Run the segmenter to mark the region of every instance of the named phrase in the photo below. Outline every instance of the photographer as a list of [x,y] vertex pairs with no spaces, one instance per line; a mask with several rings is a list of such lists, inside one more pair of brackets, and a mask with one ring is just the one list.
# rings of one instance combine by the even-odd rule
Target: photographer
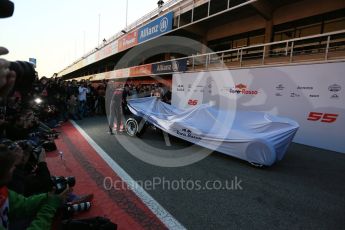
[[24,140],[17,142],[22,149],[22,159],[16,167],[13,173],[13,177],[11,181],[7,187],[14,191],[27,197],[33,195],[46,192],[51,191],[53,186],[50,173],[46,163],[46,151],[42,148],[35,148],[31,145],[29,141]]
[[34,216],[34,217],[27,229],[50,229],[56,211],[64,201],[69,190],[68,186],[63,192],[58,195],[54,194],[54,192],[44,193],[26,198],[10,190],[6,187],[7,183],[11,180],[13,172],[17,164],[21,159],[20,155],[22,150],[18,147],[8,146],[0,143],[0,165],[1,163],[0,172],[0,216],[1,220],[0,225],[0,230],[5,230],[10,228],[11,224],[15,223],[17,218],[21,218],[29,216]]
[[[0,104],[4,104],[6,101],[7,96],[9,93],[13,88],[15,84],[16,77],[16,73],[12,70],[9,69],[10,64],[11,63],[4,59],[2,59],[0,57]],[[5,48],[3,47],[0,47],[0,55],[7,54],[8,52],[9,51]]]
[[[46,159],[46,152],[43,148],[39,147],[34,147],[30,141],[25,140],[21,140],[16,142],[22,150],[22,159],[17,165],[15,170],[14,170],[12,179],[8,185],[8,188],[18,193],[27,197],[28,196],[51,191],[55,186],[57,193],[61,192],[67,184],[68,184],[71,189],[67,199],[67,204],[77,204],[85,202],[89,202],[93,199],[93,194],[79,196],[73,193],[72,194],[72,189],[75,185],[75,177],[61,177],[51,176],[50,172],[47,166]],[[14,143],[7,139],[6,139],[1,141],[0,143]]]

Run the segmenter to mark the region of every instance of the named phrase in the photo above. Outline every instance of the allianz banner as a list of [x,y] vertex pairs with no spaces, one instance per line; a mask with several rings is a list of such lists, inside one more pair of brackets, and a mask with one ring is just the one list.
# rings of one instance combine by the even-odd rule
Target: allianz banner
[[183,59],[181,60],[176,60],[164,62],[159,63],[155,64],[152,65],[152,73],[156,74],[163,73],[179,72],[183,72],[187,70],[187,59]]
[[290,118],[298,122],[300,126],[294,139],[295,142],[335,151],[345,153],[344,131],[345,123],[345,62],[332,63],[253,68],[189,73],[177,73],[173,75],[172,98],[172,105],[181,108],[189,108],[204,104],[210,104],[226,110],[261,111]]
[[139,29],[138,38],[138,43],[141,43],[145,41],[158,36],[162,34],[172,30],[173,20],[173,11],[169,13],[160,17],[146,25]]

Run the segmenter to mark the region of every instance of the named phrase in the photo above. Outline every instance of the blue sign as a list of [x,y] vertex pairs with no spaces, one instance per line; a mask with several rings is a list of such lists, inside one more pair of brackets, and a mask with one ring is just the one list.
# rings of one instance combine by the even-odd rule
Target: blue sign
[[138,36],[138,43],[141,43],[145,41],[158,36],[162,34],[172,30],[173,20],[173,12],[169,12],[169,13],[162,16],[153,21],[139,29]]
[[187,70],[187,59],[180,59],[182,60],[177,60],[162,62],[163,63],[152,64],[152,72],[156,74],[157,73],[166,73],[179,72],[183,72]]
[[33,64],[34,68],[36,68],[36,64],[37,62],[36,58],[29,58],[29,62]]

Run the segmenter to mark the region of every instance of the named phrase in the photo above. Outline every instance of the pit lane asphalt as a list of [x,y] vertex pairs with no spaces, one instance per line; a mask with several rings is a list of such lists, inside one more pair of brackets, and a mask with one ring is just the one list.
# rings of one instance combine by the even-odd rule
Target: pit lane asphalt
[[[202,185],[207,181],[222,181],[241,180],[240,185],[243,189],[231,190],[186,190],[169,190],[157,185],[154,190],[146,191],[188,229],[345,229],[345,154],[333,152],[293,143],[288,150],[283,160],[271,167],[262,169],[255,168],[243,161],[215,152],[203,160],[188,166],[176,168],[159,167],[148,164],[134,157],[121,146],[116,138],[107,133],[107,123],[105,117],[91,117],[77,122],[95,142],[131,176],[135,181],[153,181],[153,177],[167,180],[200,180]],[[167,147],[161,133],[149,130],[143,136],[141,140],[150,145],[164,149],[175,149],[177,153],[188,150],[189,143],[175,139],[171,140],[173,146]],[[133,138],[133,145],[140,139]]]

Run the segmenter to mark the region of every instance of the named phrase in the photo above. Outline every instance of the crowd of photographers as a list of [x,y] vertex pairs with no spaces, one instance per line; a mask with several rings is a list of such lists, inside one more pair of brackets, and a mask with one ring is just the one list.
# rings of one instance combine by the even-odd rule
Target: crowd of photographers
[[[68,83],[55,79],[44,79],[38,80],[30,63],[12,63],[0,58],[0,100],[1,104],[0,131],[0,207],[1,215],[0,229],[49,229],[55,215],[59,213],[60,218],[70,218],[75,212],[90,209],[92,194],[80,196],[73,194],[72,188],[75,184],[75,177],[61,177],[51,175],[46,163],[46,152],[57,150],[53,139],[58,138],[59,133],[54,129],[71,116],[77,116],[81,118],[90,112],[85,95],[90,93],[90,88],[84,83],[78,86],[74,83]],[[71,102],[71,98],[78,98],[73,103],[75,112],[71,113],[71,107],[66,105]],[[30,79],[30,83],[18,84],[23,78]],[[20,70],[13,68],[12,65],[19,65]]]
[[[77,195],[72,192],[76,181],[74,177],[52,176],[46,162],[46,152],[57,150],[53,139],[58,138],[59,133],[54,129],[69,118],[78,119],[94,113],[104,113],[104,94],[105,88],[101,84],[97,90],[85,81],[78,85],[74,82],[65,82],[58,79],[51,79],[43,78],[39,80],[31,63],[21,61],[11,62],[0,57],[0,230],[31,229],[51,229],[54,220],[58,226],[68,228],[71,223],[70,219],[76,212],[90,209],[93,194]],[[0,19],[12,16],[14,9],[14,4],[8,0],[0,0]],[[107,225],[114,230],[117,226],[102,217],[86,221],[96,227]],[[0,56],[9,53],[6,48],[0,46]]]
[[[57,212],[60,220],[70,218],[77,212],[88,210],[91,206],[92,194],[80,195],[73,194],[72,189],[76,182],[74,177],[63,177],[51,175],[46,163],[46,153],[57,149],[54,141],[60,134],[55,130],[65,121],[69,119],[77,120],[97,114],[101,115],[105,114],[105,100],[106,82],[99,83],[95,86],[86,81],[66,81],[56,78],[44,78],[39,79],[31,64],[26,62],[9,62],[4,59],[0,59],[0,207],[1,215],[0,230],[7,229],[49,229]],[[118,114],[123,114],[127,98],[155,96],[167,102],[171,101],[168,90],[160,84],[145,85],[119,84],[111,83],[114,88],[112,100],[116,101],[116,92],[119,92],[119,98],[118,109],[113,108],[115,112],[121,110]],[[0,55],[7,52],[5,48],[0,48]],[[120,117],[115,119],[120,122]]]
[[[104,95],[106,86],[102,83],[95,87],[85,81],[80,82],[72,81],[67,82],[56,78],[49,79],[44,77],[39,80],[30,63],[22,62],[12,63],[0,58],[0,113],[0,207],[1,215],[0,229],[49,229],[55,215],[59,213],[59,218],[65,219],[80,211],[89,210],[93,194],[79,195],[73,194],[72,188],[75,184],[75,177],[60,177],[51,175],[45,160],[47,152],[56,150],[54,139],[60,135],[55,129],[68,119],[78,119],[95,114],[105,114]],[[24,79],[26,84],[17,84]],[[11,67],[16,64],[18,69]],[[2,48],[4,54],[8,51]]]
[[[93,194],[79,195],[74,194],[73,190],[76,180],[73,176],[69,177],[55,176],[51,174],[46,162],[46,153],[57,149],[54,139],[58,138],[59,132],[55,130],[67,119],[79,120],[89,116],[105,114],[105,103],[106,81],[93,86],[89,81],[64,81],[58,78],[44,78],[39,79],[31,63],[21,61],[11,62],[0,57],[0,230],[31,229],[51,229],[54,221],[64,229],[77,229],[79,223],[86,224],[80,229],[90,229],[85,226],[92,226],[96,229],[116,229],[116,225],[112,223],[107,219],[99,217],[82,221],[78,220],[74,226],[70,219],[76,212],[89,210]],[[155,96],[170,104],[171,93],[160,84],[150,85],[136,85],[132,84],[118,85],[111,83],[115,87],[112,102],[116,97],[116,92],[120,92],[118,106],[113,108],[116,113],[118,123],[126,108],[126,97],[136,97]],[[0,0],[0,18],[11,17],[15,5],[9,0]],[[0,45],[0,55],[8,54],[8,50]],[[112,134],[112,125],[110,129]]]
[[[73,177],[52,176],[46,162],[46,153],[57,149],[54,140],[60,135],[56,129],[65,121],[69,119],[77,120],[97,114],[101,115],[105,114],[105,101],[106,83],[104,82],[93,85],[87,81],[66,81],[56,78],[44,78],[39,79],[31,63],[21,61],[11,62],[0,58],[0,215],[1,219],[0,230],[14,229],[50,229],[54,221],[58,224],[71,217],[78,212],[87,210],[91,207],[92,194],[77,195],[73,193],[73,187],[77,180]],[[166,88],[159,84],[146,85],[120,84],[111,83],[115,91],[114,95],[119,91],[119,97],[118,110],[122,114],[126,106],[126,97],[130,98],[150,96],[155,96],[167,102],[170,101],[169,93]],[[114,226],[109,220],[98,218],[91,223],[100,222]],[[0,46],[0,56],[9,52]],[[117,99],[113,95],[112,100]]]

